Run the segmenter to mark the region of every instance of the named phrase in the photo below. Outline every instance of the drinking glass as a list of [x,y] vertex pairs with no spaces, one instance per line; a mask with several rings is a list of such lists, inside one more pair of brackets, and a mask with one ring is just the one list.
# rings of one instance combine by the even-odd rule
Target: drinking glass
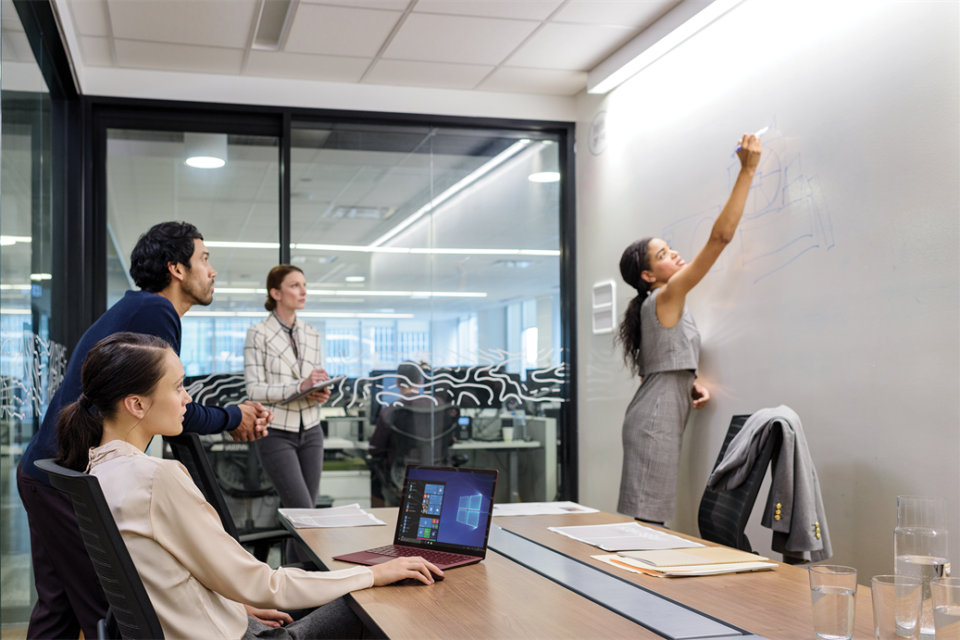
[[836,565],[815,565],[809,568],[809,573],[812,602],[814,633],[819,640],[851,640],[853,636],[855,615],[855,600],[857,588],[857,572],[855,568]]
[[944,527],[945,504],[943,499],[920,496],[898,496],[898,525],[895,531],[895,574],[920,578],[924,582],[919,637],[923,640],[932,640],[934,636],[933,606],[929,584],[930,580],[943,577],[948,561],[947,531]]
[[941,578],[930,581],[934,608],[935,634],[936,640],[960,640],[960,578]]
[[919,632],[918,624],[922,599],[923,581],[918,578],[906,576],[881,575],[873,577],[871,581],[875,637],[878,640],[917,640]]

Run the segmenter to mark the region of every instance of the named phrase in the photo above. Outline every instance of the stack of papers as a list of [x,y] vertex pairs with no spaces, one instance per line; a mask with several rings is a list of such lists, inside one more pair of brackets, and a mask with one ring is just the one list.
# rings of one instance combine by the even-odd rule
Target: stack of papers
[[550,527],[549,530],[608,551],[671,549],[704,547],[704,545],[632,522],[600,525],[561,527]]
[[345,506],[317,509],[290,509],[282,508],[278,511],[297,529],[312,528],[353,527],[364,526],[385,525],[387,524],[361,508],[359,503]]
[[773,569],[777,563],[768,562],[768,558],[726,547],[702,547],[682,550],[623,551],[614,556],[593,556],[600,561],[638,573],[663,577],[701,576]]
[[542,502],[520,503],[494,504],[493,516],[517,516],[540,515],[564,515],[576,513],[597,513],[598,509],[594,509],[568,501],[560,502]]

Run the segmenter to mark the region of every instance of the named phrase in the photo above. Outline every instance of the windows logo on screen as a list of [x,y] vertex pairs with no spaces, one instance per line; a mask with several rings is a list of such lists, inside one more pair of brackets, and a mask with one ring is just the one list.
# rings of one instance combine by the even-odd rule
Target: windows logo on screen
[[457,521],[470,527],[476,529],[479,525],[479,518],[482,498],[481,494],[478,493],[473,495],[460,497],[457,515]]

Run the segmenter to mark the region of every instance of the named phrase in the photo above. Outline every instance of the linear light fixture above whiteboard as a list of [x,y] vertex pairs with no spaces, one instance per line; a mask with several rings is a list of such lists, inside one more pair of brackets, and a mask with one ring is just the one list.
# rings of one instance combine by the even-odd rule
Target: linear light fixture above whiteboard
[[606,94],[742,3],[745,0],[684,0],[643,31],[637,36],[588,73],[588,94]]

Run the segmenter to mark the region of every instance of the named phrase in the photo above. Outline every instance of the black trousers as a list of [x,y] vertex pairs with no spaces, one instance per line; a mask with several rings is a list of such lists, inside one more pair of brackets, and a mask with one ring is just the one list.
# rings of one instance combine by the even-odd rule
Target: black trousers
[[106,614],[108,604],[83,542],[71,501],[68,495],[35,479],[18,466],[17,473],[18,491],[27,514],[30,533],[33,568],[38,598],[30,619],[27,636],[32,639],[77,638],[81,628],[86,638],[97,638],[96,625]]

